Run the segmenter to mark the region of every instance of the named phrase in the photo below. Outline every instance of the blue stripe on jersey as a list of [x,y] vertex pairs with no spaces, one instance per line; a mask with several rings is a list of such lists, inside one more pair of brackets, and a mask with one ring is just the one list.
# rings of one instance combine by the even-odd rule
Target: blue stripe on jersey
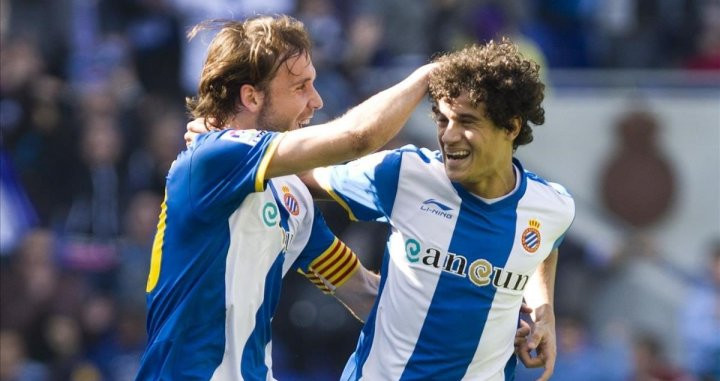
[[558,248],[562,243],[563,242],[566,235],[567,231],[561,235],[555,242],[552,247],[553,249],[553,250]]
[[[265,348],[271,339],[271,324],[256,324],[245,345],[240,366],[242,375],[245,380],[262,380],[267,379],[268,369],[265,363]],[[255,316],[256,322],[270,322],[274,314],[277,307],[282,281],[282,269],[285,256],[281,253],[279,254],[269,271],[265,281],[264,298],[262,303]]]
[[[373,308],[364,325],[359,338],[357,348],[348,361],[340,379],[342,381],[357,380],[362,377],[362,369],[369,355],[370,349],[372,348],[377,308],[379,302],[387,279],[387,275],[381,277],[378,289],[378,294],[375,300]],[[389,274],[388,268],[390,256],[388,247],[387,245],[383,257],[380,274]]]
[[[533,172],[525,171],[526,176],[531,180],[533,180],[541,183],[547,186],[549,186],[548,182],[544,179]],[[513,158],[513,162],[517,164],[517,160]],[[522,167],[521,170],[522,172]]]
[[374,172],[370,172],[366,165],[359,170],[364,171],[360,177],[357,173],[358,169],[350,165],[341,165],[328,168],[334,172],[330,177],[330,186],[347,205],[359,221],[375,221],[387,222],[394,204],[397,191],[402,154],[397,151],[376,153],[356,162],[362,164],[367,160],[378,155],[385,155],[380,163],[373,165]]
[[333,244],[336,236],[331,232],[327,226],[323,216],[319,209],[313,207],[312,211],[314,214],[310,237],[305,247],[292,265],[292,268],[296,270],[300,269],[304,272],[308,272],[310,263]]
[[382,163],[376,168],[374,185],[376,189],[376,197],[386,216],[391,216],[399,182],[399,173],[402,159],[402,155],[397,153],[392,153],[383,159]]
[[[467,370],[483,333],[484,327],[494,299],[496,290],[492,284],[481,287],[474,286],[468,287],[468,279],[449,272],[443,271],[439,278],[434,294],[414,350],[401,376],[401,380],[416,380],[427,379],[430,375],[450,380],[461,379]],[[523,178],[519,189],[509,197],[493,204],[488,205],[456,185],[458,192],[463,200],[457,219],[456,227],[447,252],[464,256],[468,264],[478,259],[485,259],[495,267],[505,267],[510,254],[515,236],[517,215],[516,207],[525,190],[525,182]],[[437,356],[441,352],[448,361],[438,365]]]
[[270,187],[272,192],[276,203],[278,207],[281,219],[280,220],[280,226],[286,231],[284,232],[289,232],[289,213],[283,205],[284,203],[283,199],[278,193],[275,187],[272,182],[267,182]]
[[513,381],[515,378],[515,371],[517,363],[517,358],[515,354],[513,354],[508,361],[504,369],[504,375],[505,381]]
[[[517,364],[517,356],[513,353],[508,360],[505,366],[504,371],[504,381],[513,381],[515,378],[515,371]],[[520,323],[521,317],[519,315],[517,327],[520,328]]]

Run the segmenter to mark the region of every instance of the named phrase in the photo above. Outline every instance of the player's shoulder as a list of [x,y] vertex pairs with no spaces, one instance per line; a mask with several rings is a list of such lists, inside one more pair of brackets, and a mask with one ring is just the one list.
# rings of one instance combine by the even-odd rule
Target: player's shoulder
[[443,168],[441,158],[439,151],[435,151],[425,148],[409,144],[396,149],[380,152],[380,159],[386,163],[393,163],[395,167],[402,172],[407,171],[412,171],[415,169],[427,171],[430,168]]
[[201,147],[208,149],[221,149],[225,147],[231,147],[235,144],[250,147],[255,146],[266,139],[271,138],[278,133],[269,131],[250,129],[244,130],[227,129],[225,130],[211,132],[198,136],[191,146],[191,148],[199,149]]
[[547,189],[562,197],[572,199],[572,196],[566,188],[562,185],[556,182],[549,181],[533,172],[525,170],[525,174],[528,180],[534,182],[538,184],[542,187]]
[[259,154],[264,148],[273,138],[277,137],[278,133],[269,131],[259,130],[238,130],[226,129],[228,130],[215,131],[200,135],[196,139],[187,150],[194,165],[205,163],[214,163],[210,165],[215,165],[219,161],[231,162],[252,155]]
[[435,161],[440,161],[440,156],[439,151],[435,150],[431,150],[427,148],[421,147],[416,146],[412,144],[408,144],[392,151],[395,154],[403,157],[403,159],[416,161],[421,162],[426,164],[430,164]]
[[556,182],[550,181],[528,170],[524,170],[525,176],[527,180],[527,192],[532,196],[541,198],[547,203],[553,204],[557,207],[567,210],[570,214],[574,214],[575,207],[573,198],[570,192],[562,185]]
[[[428,166],[439,163],[436,153],[428,149],[419,147],[412,145],[406,145],[399,148],[380,151],[352,161],[344,165],[336,166],[336,168],[341,168],[349,173],[354,173],[358,170],[365,172],[371,171],[375,173],[382,173],[386,175],[392,174],[394,176],[405,174],[409,172],[427,171]],[[443,165],[440,161],[440,169]]]

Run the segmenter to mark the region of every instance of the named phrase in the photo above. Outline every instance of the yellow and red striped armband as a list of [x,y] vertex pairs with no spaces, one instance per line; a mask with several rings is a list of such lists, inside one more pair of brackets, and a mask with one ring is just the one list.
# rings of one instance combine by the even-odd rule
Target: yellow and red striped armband
[[336,288],[339,287],[349,279],[360,266],[360,262],[354,253],[339,239],[335,238],[331,246],[327,249],[310,264],[308,273],[298,270],[326,294],[333,294]]

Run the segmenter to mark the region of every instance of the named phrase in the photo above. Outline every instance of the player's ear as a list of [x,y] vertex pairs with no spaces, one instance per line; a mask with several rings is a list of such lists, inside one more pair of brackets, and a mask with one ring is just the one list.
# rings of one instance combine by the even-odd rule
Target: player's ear
[[259,111],[262,106],[264,98],[264,93],[256,87],[252,85],[248,84],[243,84],[240,89],[239,100],[241,103],[242,107],[246,109],[251,112],[255,113]]
[[512,141],[519,135],[522,125],[522,121],[520,117],[516,116],[516,117],[511,118],[510,123],[511,129],[507,131],[507,137]]

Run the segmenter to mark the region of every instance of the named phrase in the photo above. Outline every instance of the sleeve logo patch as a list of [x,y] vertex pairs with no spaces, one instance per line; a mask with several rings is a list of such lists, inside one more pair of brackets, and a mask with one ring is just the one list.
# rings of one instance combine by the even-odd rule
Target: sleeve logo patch
[[278,209],[274,202],[266,202],[263,206],[261,212],[261,216],[263,221],[266,226],[271,227],[276,226],[279,221],[279,216]]
[[254,145],[258,143],[262,137],[269,132],[262,130],[261,131],[255,130],[228,130],[221,138],[222,140],[226,140],[250,145]]
[[293,216],[299,215],[300,211],[300,206],[298,201],[295,197],[290,191],[289,187],[283,185],[282,190],[284,194],[283,197],[283,201],[286,208]]

